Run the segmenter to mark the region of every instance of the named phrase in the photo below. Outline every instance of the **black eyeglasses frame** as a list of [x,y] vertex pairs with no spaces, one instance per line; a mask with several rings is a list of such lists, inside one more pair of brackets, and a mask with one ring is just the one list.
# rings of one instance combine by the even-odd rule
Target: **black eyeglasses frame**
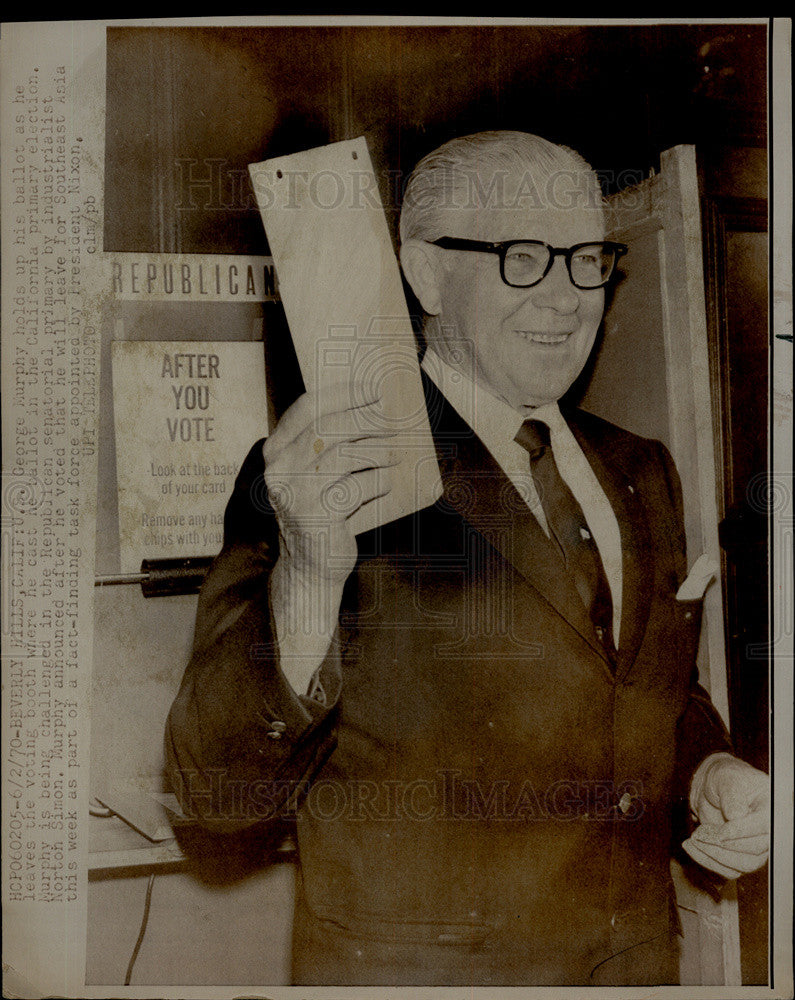
[[[442,237],[436,240],[426,241],[431,244],[446,249],[485,252],[499,255],[501,279],[507,286],[517,288],[531,288],[543,281],[551,269],[557,256],[564,256],[570,281],[579,290],[595,290],[606,286],[614,275],[619,259],[630,250],[626,244],[610,241],[590,241],[579,243],[567,248],[555,247],[538,240],[523,239],[495,242],[489,242],[453,237]],[[518,285],[507,280],[505,273],[505,259],[511,246],[529,244],[545,247],[549,256],[547,267],[538,279],[526,285]],[[574,280],[571,270],[571,258],[577,251],[590,246],[598,246],[611,250],[615,255],[612,270],[600,284],[583,286]]]

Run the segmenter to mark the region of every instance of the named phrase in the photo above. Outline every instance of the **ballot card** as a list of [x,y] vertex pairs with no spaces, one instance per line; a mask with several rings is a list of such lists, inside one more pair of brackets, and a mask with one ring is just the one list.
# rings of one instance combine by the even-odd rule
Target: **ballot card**
[[361,506],[363,499],[357,476],[342,477],[327,499],[350,516],[357,534],[433,504],[441,494],[441,481],[424,398],[415,342],[397,262],[364,137],[259,162],[248,167],[279,281],[280,293],[305,385],[315,400],[319,452],[335,437],[334,423],[325,416],[341,409],[352,408],[359,438],[350,451],[379,469],[375,488],[378,498]]

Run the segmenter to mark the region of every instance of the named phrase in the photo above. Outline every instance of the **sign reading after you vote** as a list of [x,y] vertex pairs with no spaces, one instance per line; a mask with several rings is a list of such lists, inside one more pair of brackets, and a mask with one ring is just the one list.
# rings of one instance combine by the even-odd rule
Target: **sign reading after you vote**
[[221,549],[224,513],[241,464],[254,442],[268,433],[264,356],[262,342],[117,342],[113,344],[112,364],[118,486],[121,572],[138,572],[143,560],[215,555]]

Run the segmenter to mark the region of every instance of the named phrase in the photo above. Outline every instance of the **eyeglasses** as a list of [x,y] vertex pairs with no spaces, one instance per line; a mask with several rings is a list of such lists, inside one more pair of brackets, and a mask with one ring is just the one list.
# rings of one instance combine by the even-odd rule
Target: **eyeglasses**
[[612,277],[619,258],[629,251],[625,244],[607,241],[591,243],[580,243],[568,248],[553,247],[541,241],[527,240],[514,240],[499,242],[488,242],[450,237],[443,237],[429,242],[444,249],[485,252],[499,255],[501,279],[510,287],[528,288],[540,283],[551,269],[556,255],[564,257],[571,282],[576,288],[589,290],[604,287]]

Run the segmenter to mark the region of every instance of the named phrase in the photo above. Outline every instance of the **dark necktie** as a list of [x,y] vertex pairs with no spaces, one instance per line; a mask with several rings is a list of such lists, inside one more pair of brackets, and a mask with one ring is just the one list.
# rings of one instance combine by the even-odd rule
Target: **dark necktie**
[[526,420],[514,439],[529,452],[531,471],[550,531],[595,628],[596,634],[611,656],[615,654],[612,633],[612,600],[599,551],[592,537],[581,507],[560,474],[551,448],[549,427],[541,421]]

